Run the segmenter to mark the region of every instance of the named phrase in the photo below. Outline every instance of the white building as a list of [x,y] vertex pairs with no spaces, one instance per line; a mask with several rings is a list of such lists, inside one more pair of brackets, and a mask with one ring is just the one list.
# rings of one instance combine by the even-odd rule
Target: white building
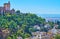
[[35,25],[34,28],[40,30],[40,27],[37,25]]
[[16,38],[18,39],[23,39],[23,38],[19,36],[19,37]]

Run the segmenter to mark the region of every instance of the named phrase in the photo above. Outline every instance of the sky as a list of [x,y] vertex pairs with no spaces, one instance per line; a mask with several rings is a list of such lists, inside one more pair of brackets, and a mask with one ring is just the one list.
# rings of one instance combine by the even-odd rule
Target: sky
[[10,1],[11,5],[11,9],[14,8],[16,10],[20,10],[20,11],[25,13],[28,12],[36,14],[40,15],[38,14],[60,14],[60,0],[0,0],[0,6],[3,6],[3,4],[9,1]]

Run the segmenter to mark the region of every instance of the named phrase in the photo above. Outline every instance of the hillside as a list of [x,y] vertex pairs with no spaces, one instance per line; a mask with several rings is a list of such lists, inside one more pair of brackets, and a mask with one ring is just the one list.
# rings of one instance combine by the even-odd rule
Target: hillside
[[[22,36],[23,38],[30,37],[31,36],[31,32],[36,31],[33,29],[33,26],[38,25],[40,26],[40,24],[44,24],[45,23],[45,19],[42,18],[37,16],[37,15],[34,14],[30,14],[30,13],[10,14],[10,13],[7,13],[3,15],[0,15],[0,29],[1,31],[0,32],[5,32],[5,34],[3,35],[3,34],[1,36],[3,36],[3,38],[6,38],[6,39],[16,39],[18,36]],[[6,33],[5,31],[9,32],[9,33]],[[7,34],[9,34],[7,35]],[[5,35],[5,37],[4,36]],[[5,31],[4,31],[5,30]],[[7,36],[8,36],[8,37]],[[1,37],[2,38],[2,37]],[[7,38],[6,37],[7,37]],[[13,37],[13,38],[12,38]]]

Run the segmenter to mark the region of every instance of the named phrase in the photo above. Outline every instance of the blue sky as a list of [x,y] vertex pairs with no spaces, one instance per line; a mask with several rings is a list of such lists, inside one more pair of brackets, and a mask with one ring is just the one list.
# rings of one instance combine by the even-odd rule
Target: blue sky
[[60,14],[60,0],[0,0],[0,6],[3,6],[3,3],[10,1],[11,3],[11,8],[14,8],[16,10],[20,10],[22,12],[29,12],[37,14]]

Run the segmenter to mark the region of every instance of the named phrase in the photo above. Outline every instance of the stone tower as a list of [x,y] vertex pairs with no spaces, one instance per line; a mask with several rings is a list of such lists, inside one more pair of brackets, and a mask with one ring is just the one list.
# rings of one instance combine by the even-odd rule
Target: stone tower
[[10,10],[10,1],[7,2],[9,3],[4,3],[4,10]]

